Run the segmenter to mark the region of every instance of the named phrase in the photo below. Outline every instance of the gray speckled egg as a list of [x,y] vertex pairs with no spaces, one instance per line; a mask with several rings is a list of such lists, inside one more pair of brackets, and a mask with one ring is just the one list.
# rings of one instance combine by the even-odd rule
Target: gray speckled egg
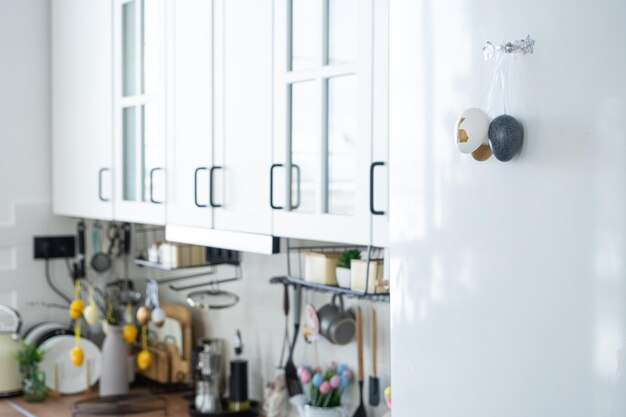
[[523,125],[513,117],[508,115],[502,115],[495,118],[490,124],[488,132],[488,137],[491,143],[493,154],[498,160],[505,162],[509,161],[519,153],[523,144]]

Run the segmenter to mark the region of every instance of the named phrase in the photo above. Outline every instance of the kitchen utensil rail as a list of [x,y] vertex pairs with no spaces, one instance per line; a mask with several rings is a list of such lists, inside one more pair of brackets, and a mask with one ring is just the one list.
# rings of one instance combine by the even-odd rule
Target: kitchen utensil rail
[[325,293],[336,293],[344,295],[346,297],[367,300],[375,302],[389,302],[390,298],[390,293],[371,293],[353,290],[352,289],[333,286],[306,281],[299,278],[287,276],[279,276],[271,278],[270,283],[275,284],[298,286],[299,285],[305,290],[310,290]]

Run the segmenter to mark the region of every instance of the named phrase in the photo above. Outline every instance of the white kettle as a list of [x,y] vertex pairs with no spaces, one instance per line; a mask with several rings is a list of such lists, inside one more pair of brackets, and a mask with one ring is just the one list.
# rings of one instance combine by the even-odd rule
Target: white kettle
[[22,381],[22,377],[18,361],[14,355],[20,350],[19,333],[21,326],[21,319],[18,313],[13,309],[0,304],[0,371],[0,396],[7,396],[13,394],[19,394],[21,391]]

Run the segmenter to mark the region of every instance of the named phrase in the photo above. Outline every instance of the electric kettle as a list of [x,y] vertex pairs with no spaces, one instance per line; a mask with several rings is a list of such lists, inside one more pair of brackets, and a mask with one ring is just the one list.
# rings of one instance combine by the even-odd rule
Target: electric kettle
[[14,355],[20,350],[19,333],[21,326],[21,319],[18,313],[13,309],[0,304],[0,371],[0,396],[7,396],[19,394],[21,392],[22,380],[19,364]]

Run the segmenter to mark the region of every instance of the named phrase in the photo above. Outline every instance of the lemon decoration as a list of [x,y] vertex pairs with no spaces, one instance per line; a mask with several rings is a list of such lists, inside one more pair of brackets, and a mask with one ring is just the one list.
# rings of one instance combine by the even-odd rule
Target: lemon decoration
[[149,351],[145,350],[141,350],[143,351],[140,351],[137,357],[137,365],[140,370],[144,371],[148,369],[150,367],[152,359],[152,355]]
[[123,339],[129,344],[133,343],[136,340],[138,333],[137,327],[132,324],[126,324],[123,328]]
[[75,347],[71,349],[70,354],[71,361],[74,365],[78,367],[81,366],[84,360],[84,355],[83,350],[79,346],[75,346]]
[[83,313],[85,306],[83,301],[79,299],[74,299],[70,305],[69,312],[70,317],[73,319],[79,319]]

